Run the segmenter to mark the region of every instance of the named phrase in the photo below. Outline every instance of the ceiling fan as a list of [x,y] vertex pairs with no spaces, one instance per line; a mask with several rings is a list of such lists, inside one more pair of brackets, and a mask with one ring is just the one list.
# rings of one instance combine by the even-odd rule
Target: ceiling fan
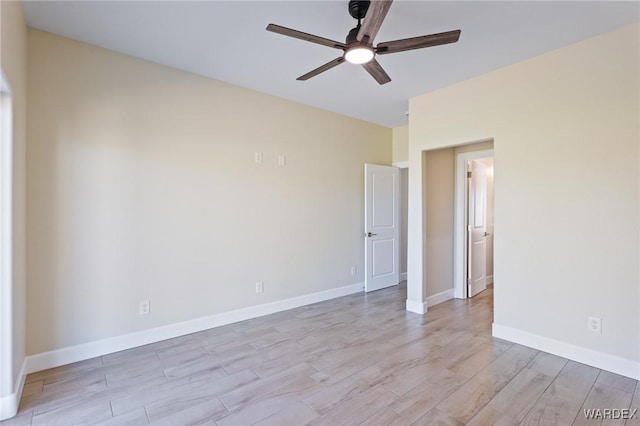
[[373,42],[393,1],[391,0],[372,1],[364,0],[350,0],[348,6],[349,14],[359,22],[356,27],[350,30],[344,43],[273,24],[269,24],[266,28],[268,31],[342,50],[343,55],[297,78],[302,81],[306,80],[330,69],[346,61],[355,64],[361,64],[366,71],[381,85],[392,80],[375,58],[376,55],[388,54],[457,42],[462,31],[458,30],[379,43],[374,47]]

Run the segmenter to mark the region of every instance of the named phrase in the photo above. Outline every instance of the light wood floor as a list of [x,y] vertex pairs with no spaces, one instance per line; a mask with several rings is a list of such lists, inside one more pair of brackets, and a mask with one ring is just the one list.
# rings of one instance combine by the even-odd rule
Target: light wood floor
[[[426,316],[405,312],[406,289],[403,285],[365,295],[354,295],[113,354],[29,375],[18,415],[1,425],[132,424],[285,425],[377,425],[442,424],[447,425],[586,424],[583,408],[640,408],[640,390],[637,381],[491,337],[493,312],[491,288],[470,301],[452,300],[430,309]],[[639,425],[638,419],[626,423]],[[626,424],[623,419],[612,424]]]

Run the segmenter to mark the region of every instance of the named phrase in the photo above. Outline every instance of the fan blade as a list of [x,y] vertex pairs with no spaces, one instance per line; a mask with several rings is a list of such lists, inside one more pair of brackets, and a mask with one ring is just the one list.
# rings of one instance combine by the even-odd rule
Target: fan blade
[[366,37],[365,43],[370,44],[372,43],[380,28],[392,4],[392,0],[382,0],[378,1],[371,1],[370,5],[364,18],[364,20],[360,28],[356,37],[357,41],[362,41]]
[[269,24],[266,28],[266,30],[272,32],[291,37],[326,46],[339,49],[346,49],[346,45],[343,43],[306,33],[292,29],[273,24]]
[[379,63],[374,59],[370,60],[372,61],[362,64],[363,68],[381,85],[385,84],[391,81],[391,79],[388,74],[387,74]]
[[400,52],[410,50],[423,48],[457,42],[462,31],[456,30],[452,31],[435,34],[404,39],[379,43],[376,48],[376,54],[386,54]]
[[341,56],[303,75],[297,78],[297,80],[302,81],[308,80],[308,79],[328,70],[344,62],[346,60]]

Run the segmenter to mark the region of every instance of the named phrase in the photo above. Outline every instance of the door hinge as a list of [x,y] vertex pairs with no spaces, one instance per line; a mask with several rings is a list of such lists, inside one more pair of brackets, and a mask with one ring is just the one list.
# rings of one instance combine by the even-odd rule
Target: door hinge
[[469,180],[472,176],[472,172],[471,171],[467,171],[467,178],[469,178]]

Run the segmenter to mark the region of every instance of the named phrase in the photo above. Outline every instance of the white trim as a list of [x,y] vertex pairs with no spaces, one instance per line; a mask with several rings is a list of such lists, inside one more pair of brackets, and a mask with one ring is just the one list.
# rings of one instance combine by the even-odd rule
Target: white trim
[[361,292],[363,291],[364,283],[357,283],[337,288],[309,294],[226,312],[182,322],[86,343],[29,356],[27,358],[27,372],[31,373],[128,349],[225,325],[303,306]]
[[23,390],[26,378],[27,360],[25,359],[22,364],[21,370],[19,376],[14,392],[6,396],[0,398],[0,421],[8,419],[15,416],[18,412],[19,404]]
[[428,307],[431,307],[444,302],[453,298],[453,289],[449,289],[449,290],[444,291],[431,296],[427,297],[426,302],[425,302]]
[[499,324],[493,323],[492,331],[492,335],[496,337],[536,349],[568,359],[638,380],[640,379],[640,362],[627,359],[582,347],[550,338],[531,333]]
[[467,270],[465,250],[466,246],[465,214],[466,210],[466,169],[465,165],[466,161],[494,156],[494,149],[466,152],[456,154],[455,181],[455,206],[454,229],[454,297],[459,298],[467,298],[467,289],[466,282]]
[[412,312],[420,314],[425,314],[427,311],[427,303],[426,301],[421,303],[408,299],[406,301],[406,310]]
[[489,285],[490,285],[494,283],[494,275],[488,275],[486,278],[486,284]]
[[10,86],[3,72],[0,70],[0,109],[2,109],[0,128],[0,419],[14,415],[20,397],[16,398],[15,388],[20,382],[14,384],[14,341],[14,337],[13,274],[13,147],[13,105]]
[[395,167],[403,169],[408,168],[409,168],[409,161],[401,161],[397,162],[393,162],[392,165]]
[[400,282],[408,280],[407,279],[407,272],[404,272],[400,273]]

